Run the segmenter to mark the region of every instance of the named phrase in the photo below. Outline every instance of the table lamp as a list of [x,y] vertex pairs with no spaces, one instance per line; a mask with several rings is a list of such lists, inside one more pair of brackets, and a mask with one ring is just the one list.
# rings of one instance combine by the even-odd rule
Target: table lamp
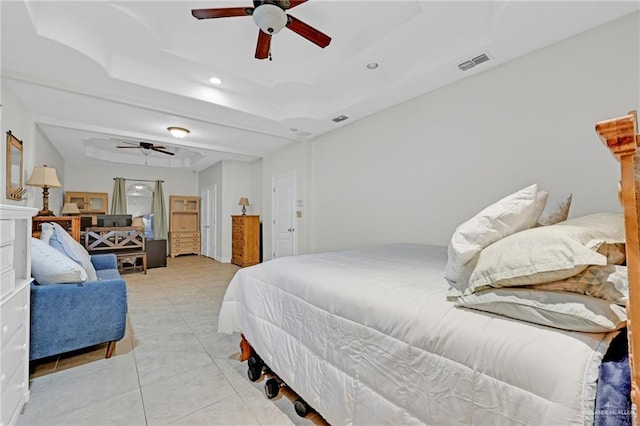
[[249,203],[248,198],[242,197],[239,202],[239,206],[240,204],[242,207],[242,215],[246,215],[246,206],[249,206]]
[[53,212],[48,209],[48,200],[49,196],[48,192],[49,188],[53,188],[62,187],[57,176],[56,169],[52,167],[48,167],[45,165],[34,167],[31,176],[26,184],[30,186],[34,186],[43,188],[43,209],[38,212],[37,216],[52,216]]
[[65,203],[63,206],[61,213],[61,216],[72,216],[81,214],[81,213],[76,203]]

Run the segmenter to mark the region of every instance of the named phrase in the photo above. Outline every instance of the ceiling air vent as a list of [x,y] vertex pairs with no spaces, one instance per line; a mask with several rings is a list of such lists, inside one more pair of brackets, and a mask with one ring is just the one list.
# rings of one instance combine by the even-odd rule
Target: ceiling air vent
[[489,56],[487,54],[483,53],[471,59],[467,60],[464,61],[458,64],[458,68],[462,70],[462,71],[466,71],[482,63],[486,62],[490,60]]
[[336,117],[331,120],[335,122],[338,123],[346,120],[350,117],[348,117],[344,115],[340,115]]

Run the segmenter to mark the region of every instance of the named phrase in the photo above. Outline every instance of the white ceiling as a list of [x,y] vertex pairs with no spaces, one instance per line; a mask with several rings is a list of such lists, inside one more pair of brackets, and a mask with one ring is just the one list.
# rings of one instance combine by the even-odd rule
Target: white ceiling
[[[499,65],[524,54],[639,9],[639,2],[528,1],[357,1],[311,0],[286,12],[332,37],[331,44],[324,50],[286,28],[273,36],[271,45],[272,61],[253,59],[258,30],[250,16],[202,20],[193,19],[190,9],[252,6],[252,1],[29,1],[1,1],[2,77],[10,89],[33,114],[38,126],[67,161],[98,161],[186,168],[198,171],[225,159],[252,161],[295,141],[308,140],[416,96]],[[176,153],[175,157],[136,149],[116,149],[123,141],[160,143]],[[463,73],[456,65],[484,52],[492,59]],[[168,126],[186,127],[192,132],[183,140],[172,138],[166,130]],[[224,80],[218,87],[207,81],[214,75]],[[339,124],[331,120],[340,114],[350,117]],[[380,67],[370,71],[365,64],[376,61]]]

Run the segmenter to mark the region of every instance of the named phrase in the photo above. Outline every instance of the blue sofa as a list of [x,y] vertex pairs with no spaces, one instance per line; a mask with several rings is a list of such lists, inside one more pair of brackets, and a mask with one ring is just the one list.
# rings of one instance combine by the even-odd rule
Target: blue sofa
[[103,343],[108,342],[106,358],[111,356],[115,347],[115,343],[123,338],[126,325],[127,301],[126,283],[120,276],[117,266],[116,256],[112,254],[91,255],[91,261],[96,270],[98,280],[85,282],[78,284],[52,284],[40,285],[35,282],[31,284],[31,317],[30,360],[35,360]]

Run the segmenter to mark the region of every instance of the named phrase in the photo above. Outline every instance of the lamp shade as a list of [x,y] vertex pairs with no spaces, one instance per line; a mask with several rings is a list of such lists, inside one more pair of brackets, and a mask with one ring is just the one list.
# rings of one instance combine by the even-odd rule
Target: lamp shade
[[57,176],[56,169],[52,167],[48,167],[44,164],[43,166],[35,166],[30,177],[26,184],[30,186],[34,186],[44,188],[57,188],[62,186]]
[[78,215],[81,213],[76,203],[65,203],[62,208],[61,215],[65,216],[70,215]]
[[240,199],[239,204],[241,206],[249,206],[249,199],[244,197]]

